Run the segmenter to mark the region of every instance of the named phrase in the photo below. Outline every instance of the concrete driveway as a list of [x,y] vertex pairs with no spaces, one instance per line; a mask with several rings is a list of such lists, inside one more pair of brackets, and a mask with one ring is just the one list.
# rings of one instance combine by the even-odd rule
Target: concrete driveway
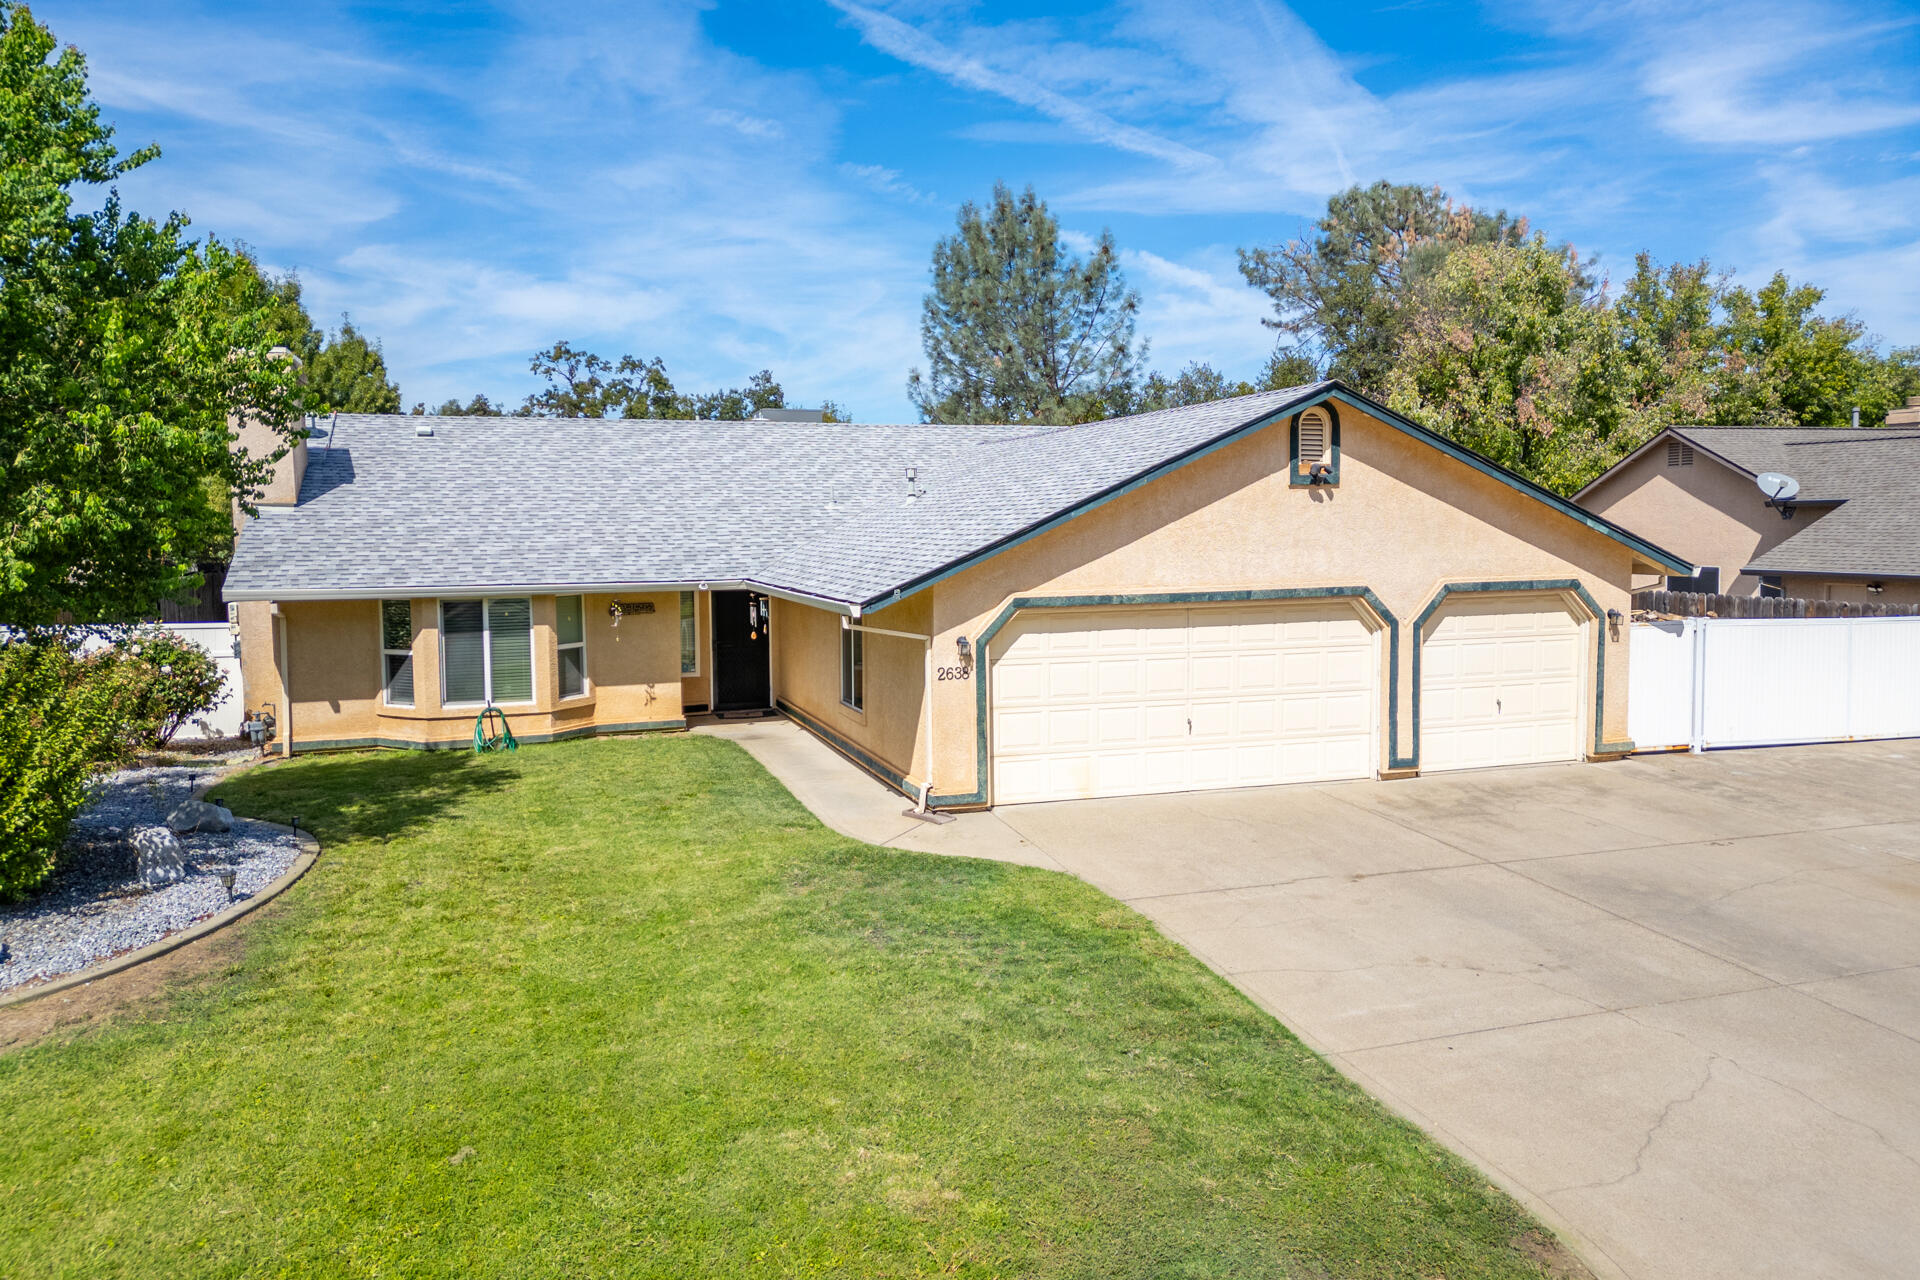
[[1920,1276],[1920,742],[1845,744],[1431,776],[1409,780],[1009,807],[932,829],[899,817],[901,802],[789,725],[747,744],[832,824],[881,843],[1059,866],[1133,905],[1378,1096],[1471,1159],[1560,1230],[1598,1273],[1638,1277]]

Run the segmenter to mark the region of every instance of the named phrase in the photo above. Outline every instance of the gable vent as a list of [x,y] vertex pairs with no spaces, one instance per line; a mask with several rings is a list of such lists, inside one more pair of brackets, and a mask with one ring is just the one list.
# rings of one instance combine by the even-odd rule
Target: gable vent
[[1301,475],[1309,474],[1313,465],[1329,462],[1329,418],[1322,408],[1311,408],[1302,412],[1298,421],[1298,449],[1297,468]]
[[1692,446],[1677,440],[1669,440],[1667,447],[1667,465],[1671,467],[1692,466],[1695,460],[1695,452]]

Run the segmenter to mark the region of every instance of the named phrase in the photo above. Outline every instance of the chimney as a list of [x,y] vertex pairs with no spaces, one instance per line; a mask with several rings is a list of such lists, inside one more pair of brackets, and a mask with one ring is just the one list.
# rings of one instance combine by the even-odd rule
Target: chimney
[[1889,427],[1913,427],[1920,426],[1920,396],[1911,396],[1906,399],[1904,407],[1888,411],[1885,424]]
[[[303,420],[304,429],[295,439],[288,453],[273,465],[273,471],[255,501],[256,507],[296,505],[308,461],[307,435],[316,429],[313,414]],[[244,451],[252,458],[266,458],[280,448],[283,442],[280,436],[265,424],[236,413],[228,416],[228,427],[233,436],[230,448]],[[285,346],[277,346],[268,354],[291,360],[300,368],[300,358]],[[236,500],[233,504],[233,520],[237,532],[247,519]]]

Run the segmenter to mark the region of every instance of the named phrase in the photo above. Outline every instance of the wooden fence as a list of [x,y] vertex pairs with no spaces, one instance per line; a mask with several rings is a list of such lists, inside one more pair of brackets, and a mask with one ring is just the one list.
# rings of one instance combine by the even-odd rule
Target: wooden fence
[[1898,603],[1823,601],[1778,597],[1736,596],[1648,589],[1633,593],[1632,603],[1635,610],[1660,617],[1711,617],[1741,619],[1900,617],[1920,616],[1920,603]]

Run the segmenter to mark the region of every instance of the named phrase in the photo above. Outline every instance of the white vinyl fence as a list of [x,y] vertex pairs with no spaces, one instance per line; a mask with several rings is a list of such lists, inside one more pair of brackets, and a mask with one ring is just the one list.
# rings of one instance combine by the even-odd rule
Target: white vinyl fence
[[[219,699],[211,710],[181,727],[177,739],[230,738],[239,736],[244,708],[238,645],[226,621],[214,622],[168,622],[155,625],[203,649],[214,658],[225,680]],[[88,651],[104,646],[105,641],[91,637],[82,643],[82,649]]]
[[1629,732],[1639,750],[1705,749],[1878,738],[1920,736],[1920,617],[1785,619],[1698,618],[1633,624],[1630,633]]

